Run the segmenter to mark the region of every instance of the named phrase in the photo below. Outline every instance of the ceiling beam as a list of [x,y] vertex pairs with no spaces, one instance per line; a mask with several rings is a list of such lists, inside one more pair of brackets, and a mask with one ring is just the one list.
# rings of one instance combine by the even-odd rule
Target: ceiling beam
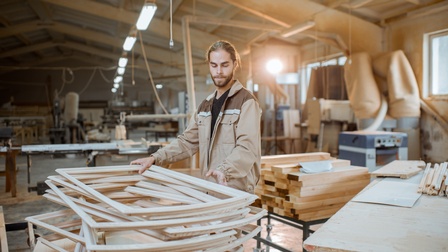
[[8,27],[4,27],[0,28],[0,38],[6,37],[15,36],[19,34],[28,32],[40,29],[43,27],[39,27],[44,23],[41,21],[35,20],[37,21],[34,21],[23,23],[17,25],[13,25]]
[[[85,0],[79,0],[75,1],[69,0],[42,0],[48,3],[54,4],[82,12],[101,17],[133,25],[136,23],[139,13],[137,13],[113,7],[109,5],[103,4],[97,2]],[[210,43],[209,41],[215,41],[223,38],[197,29],[190,28],[192,39],[192,46],[204,50],[209,47]],[[152,20],[148,30],[155,33],[157,35],[169,39],[170,37],[170,22],[154,17]],[[182,33],[182,26],[173,22],[173,40],[178,43],[183,42]],[[235,43],[235,46],[239,47],[243,47],[244,45]],[[167,48],[169,47],[167,43]]]
[[268,15],[267,15],[261,11],[259,11],[250,7],[250,5],[245,4],[238,0],[222,0],[227,3],[235,6],[250,13],[254,15],[262,18],[266,20],[286,28],[290,27],[290,24],[287,23]]
[[98,16],[112,20],[115,20],[124,23],[131,24],[131,25],[135,24],[138,18],[139,13],[129,11],[119,8],[114,7],[110,5],[102,4],[98,2],[85,0],[78,0],[74,1],[70,0],[41,0],[44,2],[52,4],[61,6],[67,8],[81,12],[87,13],[96,16]]
[[[230,5],[228,7],[224,8],[219,11],[213,16],[215,16],[222,19],[226,19],[230,20],[231,19],[241,11],[239,8],[235,8],[234,6]],[[217,25],[212,25],[207,27],[206,31],[210,33],[211,33],[216,30],[219,26],[219,25],[215,24]]]

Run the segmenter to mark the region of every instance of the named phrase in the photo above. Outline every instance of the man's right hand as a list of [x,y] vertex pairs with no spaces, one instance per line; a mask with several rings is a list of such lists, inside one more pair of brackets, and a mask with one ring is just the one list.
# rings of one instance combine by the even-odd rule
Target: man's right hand
[[150,156],[150,157],[138,159],[133,161],[131,161],[130,165],[139,165],[143,166],[138,170],[139,174],[141,174],[146,170],[150,168],[155,162],[155,160],[153,156]]

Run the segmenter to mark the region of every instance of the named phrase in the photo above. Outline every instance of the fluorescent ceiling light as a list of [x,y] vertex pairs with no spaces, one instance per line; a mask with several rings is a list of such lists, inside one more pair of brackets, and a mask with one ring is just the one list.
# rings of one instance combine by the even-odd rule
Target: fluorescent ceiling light
[[114,83],[120,83],[123,79],[123,77],[121,76],[116,76],[114,80]]
[[121,57],[118,62],[119,67],[126,67],[128,60],[127,58]]
[[163,84],[156,84],[156,89],[162,89],[163,88]]
[[281,36],[285,37],[289,37],[295,34],[302,32],[315,26],[315,22],[313,21],[307,21],[307,22],[296,25],[289,28],[285,30],[281,33]]
[[112,93],[116,93],[117,89],[115,88],[113,88],[111,89]]
[[130,36],[128,36],[125,40],[123,45],[123,49],[126,51],[130,51],[134,45],[134,44],[136,41],[136,37]]
[[157,7],[155,4],[156,3],[145,3],[142,9],[136,24],[136,28],[139,30],[146,30],[154,15],[156,11]]
[[125,67],[118,67],[117,70],[118,75],[123,75],[125,71]]
[[119,84],[118,83],[114,83],[113,87],[117,89],[118,87],[119,89]]

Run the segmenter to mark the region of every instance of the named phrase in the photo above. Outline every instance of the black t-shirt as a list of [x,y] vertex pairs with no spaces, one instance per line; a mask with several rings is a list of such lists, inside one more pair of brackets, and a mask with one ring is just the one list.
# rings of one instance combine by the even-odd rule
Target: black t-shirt
[[215,96],[212,107],[212,116],[211,129],[211,133],[210,137],[212,137],[216,120],[219,114],[224,103],[224,102],[228,96],[230,89],[223,94],[222,94],[220,98],[216,99],[216,96]]

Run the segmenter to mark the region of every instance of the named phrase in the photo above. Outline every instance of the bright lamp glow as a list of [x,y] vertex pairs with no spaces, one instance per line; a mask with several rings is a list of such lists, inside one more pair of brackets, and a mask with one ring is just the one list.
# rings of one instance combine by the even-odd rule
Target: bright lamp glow
[[136,41],[136,37],[130,36],[128,36],[125,40],[123,45],[123,49],[126,51],[130,51],[134,45],[134,44]]
[[119,89],[119,83],[114,83],[113,87],[117,89],[118,87]]
[[156,89],[162,89],[163,88],[163,84],[156,84]]
[[118,62],[119,67],[126,67],[128,60],[127,58],[121,57]]
[[272,59],[267,62],[266,67],[267,71],[272,74],[278,74],[283,68],[282,62],[278,59]]
[[155,4],[156,3],[145,3],[142,9],[136,24],[136,28],[139,30],[146,30],[154,15],[156,11],[157,7]]
[[123,79],[123,77],[121,76],[116,76],[114,80],[114,83],[120,83]]
[[115,88],[113,88],[111,89],[112,93],[116,93],[117,89]]
[[125,68],[123,67],[118,67],[117,70],[118,75],[123,75],[125,71]]

